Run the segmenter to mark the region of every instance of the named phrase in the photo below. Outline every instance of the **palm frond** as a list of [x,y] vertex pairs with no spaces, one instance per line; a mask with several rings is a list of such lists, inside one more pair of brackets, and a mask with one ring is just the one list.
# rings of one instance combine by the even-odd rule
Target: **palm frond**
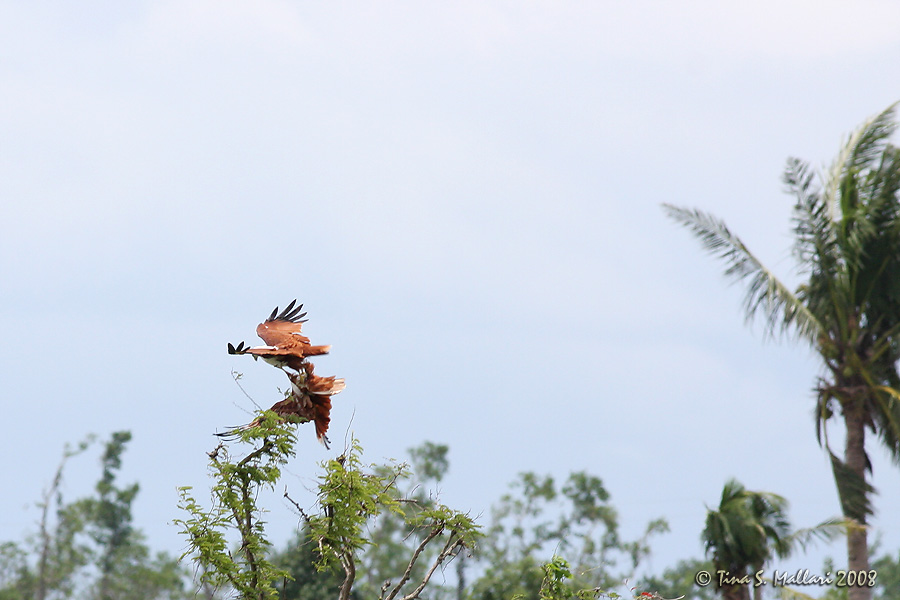
[[[778,588],[778,591],[780,600],[818,600],[815,598],[798,590],[788,587],[783,586]],[[771,579],[766,579],[764,580],[771,583]]]
[[876,410],[873,411],[875,420],[878,426],[877,430],[883,444],[888,450],[894,463],[900,465],[900,391],[888,386],[876,386],[876,390],[883,393],[875,395]]
[[857,226],[848,246],[850,250],[859,257],[858,297],[869,305],[874,313],[895,321],[900,311],[900,257],[897,252],[900,245],[900,203],[897,198],[900,193],[900,149],[889,147],[884,150],[879,166],[871,171],[861,186],[861,192],[865,197],[859,208],[861,214],[860,221],[866,223],[867,227]]
[[877,115],[870,118],[849,136],[828,172],[824,190],[824,199],[829,207],[831,220],[835,222],[844,221],[843,217],[854,208],[857,200],[856,185],[860,173],[871,168],[875,160],[886,148],[888,137],[893,133],[897,126],[893,118],[898,103],[894,103]]
[[784,333],[792,327],[799,336],[814,345],[823,328],[821,323],[802,301],[794,294],[750,252],[740,239],[730,232],[724,222],[700,210],[691,210],[667,204],[662,205],[668,216],[690,230],[710,253],[722,259],[728,265],[724,275],[738,281],[747,280],[747,292],[743,303],[747,320],[752,321],[761,311],[765,320],[767,334],[774,336],[777,332]]
[[[796,197],[793,219],[795,224],[794,229],[796,237],[794,252],[800,266],[809,270],[816,264],[820,271],[830,272],[840,256],[838,245],[828,208],[819,189],[814,185],[814,175],[808,164],[796,158],[789,158],[782,179],[786,185],[787,191]],[[831,264],[823,264],[826,260]]]
[[871,503],[871,496],[875,491],[874,487],[837,457],[833,452],[829,451],[833,471],[843,514],[855,520],[859,523],[865,523],[868,516],[873,514]]
[[799,546],[804,553],[809,546],[817,542],[823,542],[827,543],[847,534],[849,531],[863,527],[856,522],[843,518],[834,517],[826,520],[812,527],[799,529],[793,532],[790,537],[790,541],[791,545]]

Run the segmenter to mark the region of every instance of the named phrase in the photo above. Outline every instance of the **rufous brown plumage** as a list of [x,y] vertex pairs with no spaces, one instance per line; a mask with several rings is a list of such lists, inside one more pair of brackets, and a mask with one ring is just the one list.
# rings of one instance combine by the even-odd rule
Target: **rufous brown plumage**
[[[272,406],[270,410],[287,419],[302,422],[314,421],[317,438],[328,448],[328,440],[326,434],[330,421],[331,397],[344,389],[345,385],[343,378],[315,376],[313,364],[307,361],[308,357],[327,354],[331,346],[312,346],[308,338],[300,332],[306,313],[301,313],[302,304],[295,308],[295,299],[279,314],[277,306],[268,318],[257,326],[257,333],[267,346],[245,347],[243,341],[236,346],[228,344],[228,354],[249,354],[255,358],[260,358],[285,372],[291,384],[291,391],[285,398]],[[242,428],[258,426],[261,420],[257,419]]]

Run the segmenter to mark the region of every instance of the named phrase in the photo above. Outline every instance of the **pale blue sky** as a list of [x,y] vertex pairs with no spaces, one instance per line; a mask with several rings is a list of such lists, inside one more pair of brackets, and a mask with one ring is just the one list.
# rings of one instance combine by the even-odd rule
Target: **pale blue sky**
[[[591,471],[605,481],[630,536],[658,515],[669,518],[673,531],[655,542],[654,570],[699,554],[704,504],[714,504],[727,478],[787,496],[796,526],[810,525],[839,512],[826,457],[815,443],[811,391],[818,367],[805,348],[768,343],[741,322],[740,289],[727,287],[718,265],[661,213],[661,201],[699,207],[721,216],[769,264],[791,282],[790,198],[782,193],[780,173],[788,155],[824,165],[853,127],[900,97],[900,6],[893,2],[762,1],[739,6],[720,2],[577,2],[331,3],[216,1],[0,3],[0,321],[6,342],[0,352],[6,434],[0,439],[6,485],[0,500],[0,539],[21,538],[38,516],[32,504],[48,484],[65,442],[127,428],[134,433],[123,478],[142,483],[135,517],[156,548],[182,549],[173,526],[177,485],[203,486],[212,432],[246,419],[249,402],[231,380],[230,369],[243,371],[245,387],[261,405],[273,402],[284,377],[271,367],[225,354],[226,342],[255,341],[254,327],[273,307],[297,298],[309,309],[308,335],[334,352],[316,361],[318,372],[346,377],[348,388],[334,400],[330,454],[305,430],[287,484],[298,491],[314,474],[313,462],[338,452],[349,423],[374,462],[427,440],[450,444],[451,471],[442,489],[446,503],[484,514],[518,472]],[[900,493],[900,473],[875,450],[876,524],[890,550],[900,546],[896,517],[889,508]],[[65,489],[70,498],[86,492],[96,476],[94,455],[74,462]],[[283,541],[295,522],[275,495],[270,508]],[[818,569],[821,552],[798,565]]]

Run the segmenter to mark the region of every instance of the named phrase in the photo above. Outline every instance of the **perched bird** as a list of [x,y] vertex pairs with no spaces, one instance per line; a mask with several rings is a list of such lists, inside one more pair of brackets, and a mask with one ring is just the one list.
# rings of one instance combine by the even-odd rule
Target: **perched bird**
[[[291,384],[291,390],[284,398],[269,409],[288,420],[302,422],[314,421],[317,439],[328,448],[328,440],[326,434],[330,421],[331,397],[345,389],[344,380],[333,376],[325,377],[314,375],[314,365],[307,361],[307,357],[327,354],[331,346],[312,346],[308,337],[301,335],[301,327],[307,313],[301,313],[302,305],[295,307],[295,299],[279,314],[277,306],[267,320],[257,326],[257,333],[267,345],[256,347],[245,347],[243,342],[235,346],[228,343],[228,353],[234,355],[249,354],[255,358],[261,358],[285,372]],[[230,436],[241,430],[257,426],[261,423],[261,417],[235,430],[217,435]]]

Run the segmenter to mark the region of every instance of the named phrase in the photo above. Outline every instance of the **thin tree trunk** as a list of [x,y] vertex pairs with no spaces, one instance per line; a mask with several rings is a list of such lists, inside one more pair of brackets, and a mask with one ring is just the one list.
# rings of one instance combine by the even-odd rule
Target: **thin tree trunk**
[[[864,481],[866,477],[865,428],[862,399],[852,401],[851,405],[844,407],[844,416],[847,433],[845,451],[845,464]],[[855,528],[849,531],[847,537],[848,559],[848,571],[869,572],[869,561],[865,515],[862,515],[861,527]],[[872,600],[872,588],[853,586],[848,589],[848,600]]]
[[[752,578],[753,583],[750,584],[753,589],[753,600],[762,600],[762,596],[763,586],[759,585],[756,585],[756,578],[754,575]],[[752,575],[762,570],[763,566],[762,564],[758,565],[754,565],[753,568],[754,569]]]
[[61,483],[64,466],[70,455],[67,450],[60,462],[49,489],[45,491],[42,504],[42,513],[40,523],[40,530],[41,550],[38,565],[38,578],[35,600],[44,600],[48,593],[48,583],[50,576],[48,572],[48,565],[51,551],[52,541],[49,531],[48,516],[51,504],[56,499],[58,504],[58,491]]
[[41,549],[38,567],[37,587],[35,600],[45,600],[47,593],[47,566],[49,559],[51,542],[50,535],[48,531],[48,514],[53,491],[55,491],[58,477],[56,477],[52,489],[45,493],[43,501],[42,514],[40,522],[40,531]]
[[456,555],[457,565],[456,563],[457,585],[457,600],[463,600],[465,593],[465,575],[464,571],[465,567],[463,560],[465,555],[465,549],[461,547]]

